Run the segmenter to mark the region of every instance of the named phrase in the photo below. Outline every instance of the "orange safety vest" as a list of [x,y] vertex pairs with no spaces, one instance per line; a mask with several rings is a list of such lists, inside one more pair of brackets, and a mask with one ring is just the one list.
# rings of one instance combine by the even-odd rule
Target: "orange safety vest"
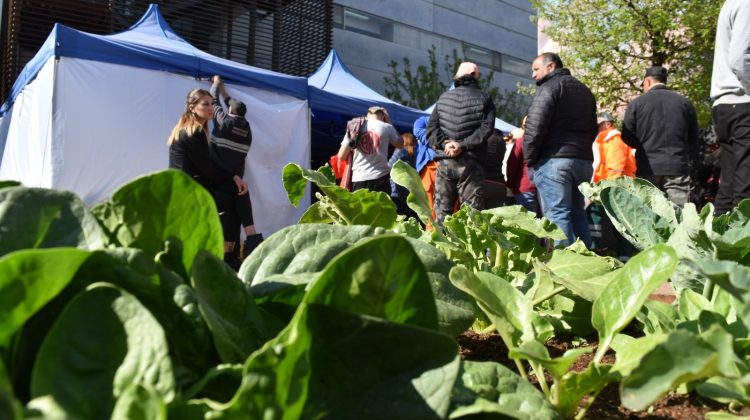
[[614,179],[623,176],[634,177],[636,172],[635,150],[624,143],[621,137],[621,133],[614,128],[598,133],[593,145],[595,158],[595,166],[593,178],[593,182],[597,182],[604,179]]

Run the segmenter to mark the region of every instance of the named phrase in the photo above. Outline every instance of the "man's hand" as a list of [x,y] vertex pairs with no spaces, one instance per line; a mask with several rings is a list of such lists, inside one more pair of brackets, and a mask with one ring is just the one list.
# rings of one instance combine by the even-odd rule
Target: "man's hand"
[[212,83],[216,85],[217,84],[221,84],[222,82],[221,77],[218,75],[214,75],[212,78]]
[[444,153],[449,157],[456,157],[460,155],[462,151],[461,149],[461,145],[457,142],[455,140],[449,139],[445,144],[444,149]]
[[247,184],[243,179],[236,175],[233,178],[233,179],[239,191],[237,195],[241,196],[242,195],[247,194],[248,190],[248,188]]

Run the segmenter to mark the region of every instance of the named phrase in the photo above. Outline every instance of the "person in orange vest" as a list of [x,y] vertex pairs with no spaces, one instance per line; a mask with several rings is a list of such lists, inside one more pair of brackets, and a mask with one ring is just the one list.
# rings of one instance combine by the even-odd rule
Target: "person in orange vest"
[[[593,145],[594,159],[594,170],[592,182],[615,179],[625,176],[634,177],[636,172],[635,150],[623,142],[620,131],[614,125],[614,117],[608,112],[602,112],[597,115],[598,133]],[[600,204],[590,204],[587,209],[587,214],[594,248],[603,251],[610,249],[615,250],[619,259],[626,260],[634,252],[634,248],[617,232]]]
[[599,113],[597,117],[598,129],[598,134],[594,143],[594,167],[593,182],[598,182],[605,179],[615,179],[624,176],[635,177],[636,165],[634,150],[623,142],[620,131],[615,128],[614,123],[614,117],[607,111]]

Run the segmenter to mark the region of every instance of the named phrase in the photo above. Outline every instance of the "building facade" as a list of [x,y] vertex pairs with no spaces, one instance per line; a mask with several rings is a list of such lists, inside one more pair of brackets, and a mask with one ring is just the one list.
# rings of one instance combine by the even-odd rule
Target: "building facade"
[[394,59],[403,70],[403,58],[409,58],[412,70],[421,65],[429,66],[429,50],[434,45],[438,62],[437,69],[444,84],[449,85],[451,76],[444,72],[445,56],[452,56],[454,49],[461,56],[475,62],[484,73],[494,72],[493,83],[502,91],[516,91],[516,83],[527,84],[532,83],[530,66],[537,53],[537,27],[530,19],[536,14],[529,1],[525,0],[348,0],[335,0],[333,7],[333,46],[355,75],[366,84],[381,93],[386,93],[384,78],[392,73],[388,64]]
[[203,51],[238,62],[298,76],[306,76],[314,71],[326,56],[332,45],[332,0],[145,0],[4,0],[0,15],[0,41],[2,56],[0,101],[4,99],[24,65],[34,56],[56,23],[95,34],[109,34],[127,29],[141,17],[151,3],[159,4],[163,15],[175,32]]

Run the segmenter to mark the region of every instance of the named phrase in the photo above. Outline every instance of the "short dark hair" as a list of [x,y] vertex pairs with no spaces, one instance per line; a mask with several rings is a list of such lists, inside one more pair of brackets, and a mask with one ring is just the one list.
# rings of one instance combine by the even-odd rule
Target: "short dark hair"
[[546,52],[541,54],[538,56],[543,58],[543,62],[545,65],[550,63],[550,62],[554,63],[556,68],[560,69],[564,67],[563,63],[559,55],[555,53],[550,52]]

